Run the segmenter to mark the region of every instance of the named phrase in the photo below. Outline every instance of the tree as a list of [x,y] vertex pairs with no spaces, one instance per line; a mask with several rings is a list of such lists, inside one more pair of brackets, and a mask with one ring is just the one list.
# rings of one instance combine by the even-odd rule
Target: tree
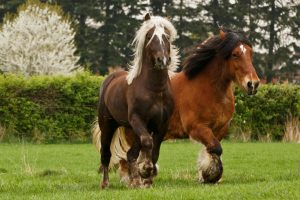
[[[137,17],[143,14],[146,3],[138,0],[79,0],[75,1],[69,0],[53,0],[52,2],[60,4],[64,10],[64,11],[69,13],[75,21],[77,33],[75,37],[78,48],[78,51],[81,57],[80,63],[84,66],[95,72],[99,72],[102,74],[106,73],[109,66],[121,66],[126,67],[130,61],[133,53],[131,50],[131,43],[134,37],[135,32],[140,23]],[[97,26],[92,26],[88,23],[90,21]]]
[[152,9],[153,14],[156,15],[160,15],[160,16],[164,14],[167,8],[171,6],[173,2],[172,0],[150,0],[150,6]]
[[[262,13],[261,20],[264,22],[259,25],[260,29],[259,29],[264,37],[260,41],[260,47],[266,50],[264,63],[265,67],[265,75],[267,78],[267,82],[271,82],[274,75],[274,70],[281,70],[289,66],[295,64],[295,58],[297,59],[296,53],[300,46],[299,42],[297,42],[300,36],[299,29],[296,28],[299,27],[299,11],[297,17],[297,10],[299,10],[299,1],[292,1],[288,3],[282,0],[268,0],[263,4],[259,6],[260,13]],[[299,55],[298,60],[299,62]]]
[[62,10],[57,6],[41,3],[37,0],[30,0],[18,8],[18,13],[13,17],[6,17],[0,33],[0,70],[7,72],[12,72],[21,73],[26,75],[41,74],[45,74],[49,75],[54,74],[68,74],[80,68],[77,64],[79,57],[74,55],[76,49],[74,43],[74,31],[68,18],[64,16]]
[[197,44],[203,40],[208,37],[208,31],[205,22],[201,19],[203,19],[203,10],[200,10],[198,6],[198,1],[196,0],[190,1],[192,0],[180,0],[178,1],[173,1],[171,5],[166,8],[166,14],[164,15],[170,16],[171,20],[174,24],[177,30],[178,36],[177,40],[175,42],[176,46],[181,49],[180,53],[182,58],[184,58],[194,45]]
[[97,49],[99,45],[99,40],[97,34],[97,28],[93,27],[94,26],[89,26],[88,21],[93,21],[91,22],[97,23],[103,21],[103,16],[102,11],[100,8],[100,3],[104,0],[75,0],[77,1],[71,0],[43,0],[53,4],[59,4],[65,12],[69,14],[72,18],[72,22],[73,20],[76,33],[75,36],[75,40],[78,53],[80,57],[79,63],[84,67],[92,69],[100,66],[100,61],[99,56],[97,53]]
[[24,3],[26,1],[24,0],[16,0],[10,1],[4,0],[0,0],[0,21],[2,24],[3,20],[3,19],[6,13],[15,13],[17,9],[17,7]]
[[102,23],[104,24],[97,29],[97,37],[99,40],[96,53],[99,55],[101,68],[99,69],[102,73],[106,71],[107,67],[112,66],[120,66],[127,67],[127,64],[131,61],[133,53],[131,44],[135,35],[136,31],[140,25],[142,21],[137,20],[137,16],[142,14],[144,5],[137,0],[106,0],[101,2],[100,6],[104,14]]

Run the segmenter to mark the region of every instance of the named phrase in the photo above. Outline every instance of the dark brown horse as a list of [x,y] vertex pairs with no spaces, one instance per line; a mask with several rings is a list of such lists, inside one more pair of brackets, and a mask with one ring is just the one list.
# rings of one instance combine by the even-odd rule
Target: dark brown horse
[[[220,142],[228,132],[228,128],[234,112],[234,106],[233,83],[235,83],[244,91],[251,96],[256,93],[259,83],[257,75],[252,63],[253,50],[249,42],[243,33],[238,32],[221,30],[219,35],[212,36],[202,43],[198,45],[190,55],[185,59],[183,71],[172,76],[171,83],[175,103],[175,107],[168,130],[167,138],[174,138],[183,137],[187,135],[192,139],[204,144],[206,148],[204,148],[199,156],[199,182],[206,182],[215,183],[221,178],[223,170],[221,159],[222,149]],[[125,129],[120,129],[112,144],[114,148],[113,157],[117,158],[113,164],[120,164],[122,175],[126,175],[126,169],[127,167],[122,159],[122,151],[127,150],[132,144],[131,140],[127,133],[124,137]]]
[[[106,188],[109,184],[108,171],[111,155],[110,147],[113,136],[116,130],[120,126],[128,127],[132,134],[133,138],[132,146],[127,153],[127,157],[131,186],[135,187],[140,186],[150,186],[152,183],[152,175],[156,173],[155,164],[158,160],[160,145],[167,131],[169,119],[173,111],[174,104],[171,92],[170,80],[168,75],[168,71],[175,68],[177,63],[177,51],[171,43],[176,38],[176,31],[172,24],[166,19],[161,17],[151,17],[147,14],[144,22],[138,31],[134,40],[135,46],[135,57],[129,72],[121,71],[113,73],[106,78],[101,87],[98,108],[98,121],[101,132],[97,132],[95,137],[100,138],[101,144],[101,161],[103,172],[103,180],[101,184],[101,188]],[[139,155],[142,159],[138,166],[136,161]],[[143,176],[143,184],[141,181]]]

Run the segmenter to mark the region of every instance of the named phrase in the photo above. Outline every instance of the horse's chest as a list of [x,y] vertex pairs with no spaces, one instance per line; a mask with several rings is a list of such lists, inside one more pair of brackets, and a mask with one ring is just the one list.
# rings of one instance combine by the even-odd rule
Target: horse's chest
[[232,101],[227,101],[229,102],[223,102],[215,105],[215,107],[213,115],[214,120],[212,120],[212,124],[211,125],[213,129],[217,129],[221,128],[225,125],[231,120],[234,110],[234,105]]
[[174,105],[173,106],[173,102],[171,96],[168,96],[164,95],[154,101],[148,112],[149,120],[158,123],[165,123],[170,117],[172,113]]

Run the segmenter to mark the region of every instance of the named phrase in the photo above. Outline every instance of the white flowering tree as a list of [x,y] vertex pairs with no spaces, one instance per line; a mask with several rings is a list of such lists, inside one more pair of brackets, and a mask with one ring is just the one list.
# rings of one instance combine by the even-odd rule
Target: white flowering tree
[[0,30],[0,71],[7,72],[20,73],[26,75],[42,74],[46,75],[61,74],[68,74],[78,70],[80,68],[77,64],[79,57],[74,54],[76,50],[74,39],[75,33],[67,16],[64,16],[62,10],[57,6],[41,3],[37,0],[29,0],[23,5],[19,7],[17,15],[13,17],[6,17]]

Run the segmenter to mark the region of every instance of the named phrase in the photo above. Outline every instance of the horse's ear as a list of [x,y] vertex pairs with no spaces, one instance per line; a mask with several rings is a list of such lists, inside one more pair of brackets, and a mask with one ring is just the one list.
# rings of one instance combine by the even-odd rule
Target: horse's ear
[[151,17],[149,13],[147,13],[144,17],[144,21],[146,21],[150,19]]
[[220,28],[220,32],[219,35],[220,33],[220,38],[223,40],[225,37],[226,33],[221,29]]
[[171,16],[166,16],[166,19],[170,21],[172,20]]

